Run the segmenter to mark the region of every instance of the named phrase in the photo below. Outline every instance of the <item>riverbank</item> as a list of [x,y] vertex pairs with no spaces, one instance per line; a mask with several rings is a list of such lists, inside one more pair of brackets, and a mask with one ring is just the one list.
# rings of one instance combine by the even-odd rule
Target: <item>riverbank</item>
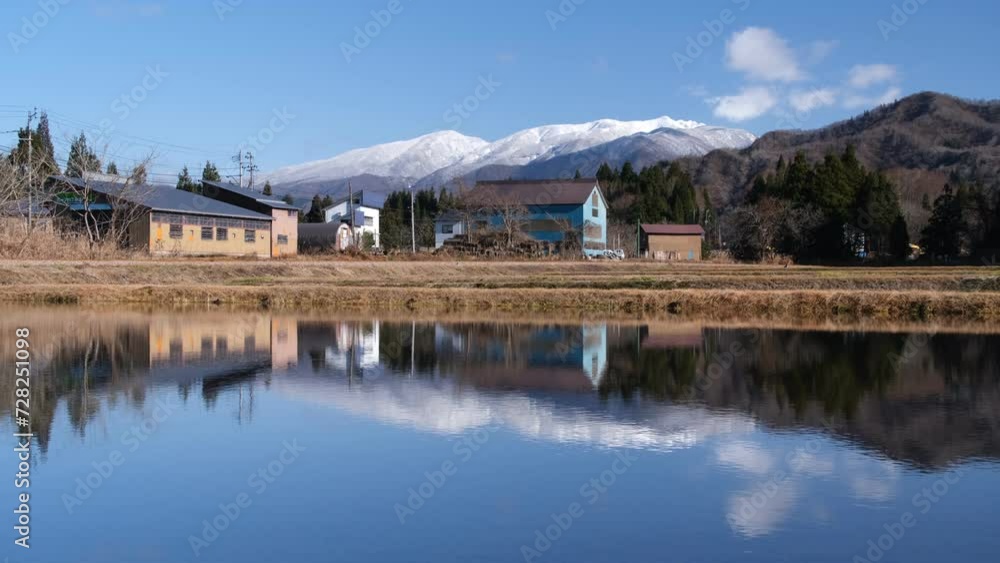
[[0,261],[0,302],[28,304],[69,304],[92,305],[137,304],[301,310],[322,309],[377,313],[416,312],[431,314],[458,313],[565,313],[612,318],[675,317],[735,321],[853,322],[870,320],[883,321],[1000,322],[1000,268],[838,268],[612,262],[341,262],[300,260],[263,262],[231,261],[145,260],[141,261],[77,262]]

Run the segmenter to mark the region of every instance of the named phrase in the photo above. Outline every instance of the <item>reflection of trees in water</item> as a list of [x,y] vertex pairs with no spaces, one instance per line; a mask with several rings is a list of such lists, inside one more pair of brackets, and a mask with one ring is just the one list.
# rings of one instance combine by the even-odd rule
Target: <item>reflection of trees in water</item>
[[645,398],[674,401],[689,398],[696,382],[698,368],[704,353],[704,348],[681,346],[674,348],[643,348],[646,327],[630,327],[617,332],[609,341],[607,373],[600,383],[598,391],[602,398],[619,395],[626,400],[632,400],[637,394]]
[[738,363],[754,388],[772,393],[780,405],[789,405],[800,416],[811,403],[820,403],[827,415],[839,414],[849,418],[853,416],[861,399],[868,393],[882,393],[899,372],[900,356],[907,341],[906,334],[766,331],[761,333],[757,345],[749,348],[745,358]]
[[[149,360],[148,327],[127,323],[101,323],[68,325],[64,320],[56,324],[31,323],[32,369],[30,410],[32,427],[42,452],[47,451],[55,412],[61,399],[65,399],[70,425],[82,437],[88,425],[100,415],[103,401],[112,408],[121,397],[129,404],[141,408],[145,401],[146,388],[142,376]],[[0,393],[12,397],[15,383],[12,378],[0,378]],[[1,349],[0,355],[9,366],[13,363],[13,350]],[[0,401],[0,415],[10,416],[10,405],[5,401]]]
[[765,394],[801,413],[812,402],[821,403],[828,414],[838,413],[850,416],[863,396],[870,392],[881,392],[899,370],[899,358],[907,339],[906,335],[817,332],[717,330],[706,328],[702,345],[653,348],[643,346],[643,328],[638,328],[630,334],[626,330],[609,344],[609,370],[598,389],[603,397],[618,394],[628,400],[638,395],[655,400],[681,400],[703,398],[733,392],[734,388],[744,388],[737,394],[751,397]]
[[996,375],[1000,373],[1000,338],[987,335],[968,335],[938,334],[929,338],[928,345],[932,353],[927,359],[933,363],[931,367],[935,369],[951,384],[962,383],[988,384],[996,381]]
[[381,324],[379,355],[380,360],[386,370],[396,373],[412,373],[417,375],[434,373],[439,361],[435,339],[437,325],[430,323],[404,323],[386,322]]

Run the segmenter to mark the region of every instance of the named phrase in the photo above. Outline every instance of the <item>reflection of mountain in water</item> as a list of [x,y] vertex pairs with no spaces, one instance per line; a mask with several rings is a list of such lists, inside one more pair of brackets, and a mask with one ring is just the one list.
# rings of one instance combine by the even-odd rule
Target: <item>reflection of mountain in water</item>
[[[301,319],[260,315],[102,315],[62,311],[39,314],[32,343],[38,374],[32,396],[33,424],[44,449],[58,402],[64,401],[71,424],[81,435],[103,407],[122,399],[141,410],[150,385],[176,385],[183,397],[197,388],[206,407],[213,410],[224,393],[238,399],[238,421],[251,421],[255,393],[262,384],[302,400],[325,403],[382,420],[443,432],[456,432],[498,420],[524,434],[540,439],[670,449],[721,433],[748,432],[759,422],[771,427],[826,429],[897,459],[931,468],[973,457],[1000,458],[1000,337],[980,335],[922,335],[772,330],[750,331],[663,324],[643,326],[485,323],[430,324]],[[14,350],[0,347],[0,355],[11,359]],[[1,382],[12,393],[13,380]]]

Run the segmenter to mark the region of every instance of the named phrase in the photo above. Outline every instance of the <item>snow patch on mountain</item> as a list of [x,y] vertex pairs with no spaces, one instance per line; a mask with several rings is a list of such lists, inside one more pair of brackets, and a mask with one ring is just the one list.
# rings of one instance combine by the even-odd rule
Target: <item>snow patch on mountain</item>
[[440,131],[409,140],[379,145],[369,148],[353,150],[331,158],[280,169],[265,176],[274,185],[303,183],[347,178],[366,175],[401,178],[420,178],[453,164],[469,153],[490,145],[485,140],[460,134],[454,131]]

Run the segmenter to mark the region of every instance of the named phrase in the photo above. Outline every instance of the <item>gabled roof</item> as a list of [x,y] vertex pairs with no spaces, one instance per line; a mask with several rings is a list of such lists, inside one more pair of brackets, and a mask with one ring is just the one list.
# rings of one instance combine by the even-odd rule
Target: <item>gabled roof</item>
[[223,190],[254,200],[259,204],[264,205],[273,209],[299,210],[299,208],[273,196],[267,196],[260,192],[256,192],[233,184],[203,180],[202,184],[216,189]]
[[517,180],[482,182],[465,195],[466,202],[476,205],[491,205],[499,203],[516,204],[526,206],[563,205],[581,205],[587,202],[596,187],[600,191],[597,179],[582,179],[578,180]]
[[89,190],[145,207],[155,211],[207,216],[216,216],[245,219],[273,221],[271,216],[247,210],[237,206],[221,202],[204,196],[173,188],[90,180],[60,176],[53,176],[49,180],[71,185],[80,190]]
[[688,225],[672,224],[643,224],[641,227],[646,234],[653,235],[668,235],[689,236],[693,235],[704,236],[705,232],[701,225],[695,224]]

